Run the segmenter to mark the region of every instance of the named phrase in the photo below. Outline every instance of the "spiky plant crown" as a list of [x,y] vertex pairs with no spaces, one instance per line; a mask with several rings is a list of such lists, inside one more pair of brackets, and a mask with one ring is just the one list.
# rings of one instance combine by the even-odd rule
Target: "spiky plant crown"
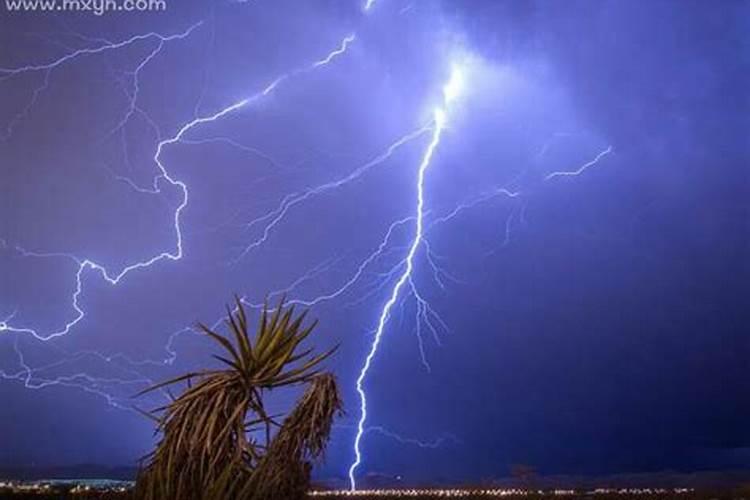
[[[255,335],[251,336],[244,306],[237,297],[234,310],[227,308],[227,325],[232,336],[226,337],[201,324],[198,328],[223,348],[224,354],[213,356],[225,365],[223,369],[192,372],[156,385],[143,392],[148,392],[186,382],[189,386],[179,397],[149,415],[157,421],[157,431],[162,437],[155,450],[145,458],[145,466],[139,475],[136,488],[136,498],[147,500],[166,499],[252,498],[262,500],[269,496],[268,481],[259,481],[260,477],[276,477],[274,484],[303,493],[309,483],[309,475],[299,473],[308,466],[306,461],[320,456],[327,440],[334,414],[342,410],[335,379],[330,375],[321,375],[317,366],[333,353],[335,348],[316,356],[312,348],[300,350],[301,344],[315,328],[317,321],[303,327],[307,311],[295,316],[294,307],[286,307],[283,298],[272,311],[264,305]],[[262,391],[294,384],[311,384],[297,406],[281,425],[265,411]]]

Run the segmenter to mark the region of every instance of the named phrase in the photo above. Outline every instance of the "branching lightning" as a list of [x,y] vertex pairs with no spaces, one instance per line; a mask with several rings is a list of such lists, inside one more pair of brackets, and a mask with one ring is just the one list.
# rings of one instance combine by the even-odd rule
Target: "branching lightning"
[[[279,76],[259,92],[227,106],[212,114],[198,117],[182,125],[173,136],[159,141],[152,159],[158,168],[151,189],[140,188],[127,178],[122,178],[138,191],[157,195],[165,185],[177,189],[181,197],[173,215],[174,248],[129,265],[115,273],[91,259],[82,259],[70,254],[35,252],[16,247],[16,251],[25,257],[44,258],[66,258],[76,264],[74,291],[71,296],[71,304],[75,315],[61,327],[50,332],[41,332],[34,328],[17,324],[13,313],[0,322],[0,333],[28,334],[40,341],[48,341],[67,334],[85,318],[86,313],[80,302],[84,287],[84,275],[90,270],[112,285],[116,285],[131,272],[146,268],[165,260],[176,261],[181,259],[184,253],[183,244],[182,214],[189,204],[189,190],[186,184],[172,175],[162,161],[162,154],[165,148],[183,142],[190,131],[204,124],[216,121],[249,105],[270,94],[283,82],[293,76],[308,72],[327,65],[345,53],[355,38],[353,34],[345,37],[338,48],[306,66]],[[197,23],[183,33],[167,36],[155,33],[134,36],[124,41],[115,43],[104,41],[99,47],[76,50],[52,62],[9,69],[0,67],[0,81],[26,72],[45,71],[45,89],[48,84],[50,72],[62,65],[80,57],[97,54],[130,46],[137,42],[152,39],[157,40],[157,44],[131,73],[133,89],[129,94],[129,102],[127,111],[112,133],[119,131],[124,127],[137,108],[140,72],[161,50],[166,42],[190,36],[203,23]],[[91,377],[83,373],[65,377],[45,378],[33,375],[44,369],[33,369],[27,365],[16,342],[14,346],[21,368],[17,373],[0,372],[0,376],[6,379],[23,380],[27,388],[39,389],[53,385],[76,387],[105,398],[110,405],[122,407],[103,387],[104,385],[144,383],[149,381],[141,376],[132,380],[113,379],[109,380]],[[12,132],[12,125],[30,110],[42,88],[34,92],[33,100],[19,117],[11,122],[8,131]],[[176,355],[172,349],[172,344],[177,334],[172,334],[165,349],[171,354],[166,363],[173,361]],[[96,353],[89,353],[109,362],[113,359]],[[125,357],[120,356],[127,364],[138,365]],[[2,248],[9,246],[3,238]],[[149,361],[145,364],[159,364]]]
[[389,146],[385,151],[356,169],[345,177],[308,189],[302,192],[289,195],[284,198],[276,209],[262,216],[248,222],[245,226],[249,229],[260,223],[264,223],[261,236],[249,243],[237,259],[241,259],[251,251],[257,248],[267,241],[272,230],[281,223],[291,208],[311,198],[332,190],[337,189],[358,179],[371,169],[381,164],[390,158],[398,148],[416,139],[428,131],[429,127],[425,126],[402,137]]
[[450,433],[444,433],[430,440],[422,440],[410,437],[405,437],[381,426],[371,426],[366,429],[364,433],[377,433],[390,438],[402,444],[416,446],[425,449],[437,449],[443,446],[447,443],[457,444],[461,444],[461,439]]
[[114,43],[105,41],[103,44],[93,48],[85,48],[76,50],[50,62],[38,64],[31,64],[15,68],[0,68],[0,81],[5,80],[9,78],[23,73],[54,69],[57,68],[70,61],[84,56],[97,54],[118,49],[129,46],[139,41],[151,39],[155,39],[161,42],[167,42],[176,39],[183,39],[188,36],[204,23],[198,22],[182,33],[168,36],[153,32],[137,35],[122,41]]
[[[432,110],[430,122],[383,145],[380,151],[345,175],[287,194],[267,213],[242,223],[247,239],[233,262],[238,262],[269,241],[283,226],[290,214],[315,198],[364,180],[371,171],[392,164],[401,148],[424,147],[417,169],[413,213],[388,222],[373,237],[372,247],[363,253],[341,281],[315,294],[297,292],[344,261],[339,254],[324,260],[272,293],[269,298],[290,294],[289,303],[308,307],[346,298],[350,307],[384,294],[386,299],[379,309],[369,346],[355,383],[360,409],[353,446],[354,460],[347,471],[351,490],[357,489],[357,472],[363,462],[363,438],[371,432],[424,448],[436,448],[449,441],[459,442],[449,433],[429,442],[403,437],[381,426],[368,425],[368,405],[366,384],[390,320],[401,311],[401,320],[412,311],[420,361],[427,373],[432,370],[425,347],[425,339],[441,345],[441,335],[451,330],[419,287],[418,264],[424,263],[426,274],[441,291],[462,280],[443,267],[444,258],[435,251],[428,238],[431,232],[476,207],[496,199],[508,200],[515,204],[504,224],[505,243],[509,242],[514,216],[522,220],[526,193],[514,184],[496,187],[439,212],[426,209],[425,181],[446,129],[452,104],[463,92],[465,73],[463,66],[453,65],[448,83],[443,86],[441,102]],[[158,140],[151,158],[157,168],[149,186],[140,186],[126,176],[115,175],[116,179],[126,183],[138,193],[156,195],[168,191],[177,193],[179,198],[171,214],[171,247],[113,271],[94,260],[67,253],[32,251],[0,240],[0,249],[16,252],[25,258],[44,259],[62,259],[70,263],[72,275],[70,299],[71,317],[50,331],[41,331],[27,324],[14,312],[0,319],[0,333],[13,334],[14,368],[0,370],[0,377],[22,383],[29,389],[40,389],[52,386],[73,387],[103,398],[115,408],[131,409],[114,395],[113,388],[150,385],[151,380],[139,372],[140,367],[169,365],[177,359],[176,339],[193,330],[184,328],[169,335],[165,348],[167,358],[154,360],[133,360],[122,354],[105,355],[95,351],[60,352],[60,361],[32,368],[19,343],[30,337],[58,350],[51,340],[68,334],[87,317],[83,301],[86,282],[93,274],[114,287],[132,272],[146,269],[163,262],[182,260],[185,250],[183,215],[190,203],[189,187],[163,161],[164,152],[172,147],[217,143],[226,145],[262,159],[280,170],[286,169],[271,156],[258,149],[226,137],[196,138],[194,133],[204,125],[215,122],[246,108],[275,92],[282,84],[292,78],[327,66],[346,54],[356,39],[354,34],[346,36],[329,52],[322,57],[274,78],[261,90],[211,113],[195,113],[191,120],[180,124],[170,136],[163,136],[155,123],[139,105],[140,81],[145,68],[155,65],[166,44],[188,38],[204,24],[200,22],[179,33],[168,35],[151,32],[116,42],[100,39],[85,39],[92,47],[74,50],[52,61],[13,68],[0,68],[0,82],[27,73],[39,73],[44,79],[32,92],[30,100],[5,127],[4,139],[9,139],[18,123],[27,117],[49,85],[55,69],[78,59],[138,45],[146,51],[121,82],[127,104],[106,137],[120,133],[125,161],[129,163],[125,131],[135,116],[142,116],[153,130]],[[99,378],[83,372],[62,376],[54,375],[54,370],[66,364],[89,358],[111,364],[117,371],[117,377]],[[611,145],[577,168],[547,173],[541,180],[547,182],[558,178],[579,176],[612,152]],[[246,296],[241,301],[255,308],[263,307],[256,299]],[[362,8],[366,13],[374,8],[377,0],[366,0]]]
[[152,32],[135,36],[119,42],[113,42],[99,39],[94,41],[100,45],[75,50],[47,63],[31,64],[14,68],[0,68],[0,82],[27,73],[43,72],[43,83],[33,90],[31,98],[25,107],[10,120],[6,126],[6,132],[1,138],[8,141],[19,121],[28,116],[39,97],[49,86],[52,72],[65,64],[82,57],[96,55],[135,45],[139,42],[156,40],[156,45],[131,74],[134,88],[130,100],[130,108],[116,130],[122,127],[134,112],[138,89],[138,76],[140,72],[162,49],[166,43],[176,40],[182,40],[188,37],[204,23],[200,22],[191,26],[183,32],[171,35],[164,35]]
[[[182,181],[172,176],[162,161],[161,156],[166,147],[178,143],[193,129],[207,123],[214,122],[268,95],[276,89],[279,84],[293,75],[308,71],[330,63],[334,58],[343,54],[354,39],[354,35],[346,36],[340,47],[321,59],[304,68],[279,76],[263,89],[255,94],[229,105],[213,114],[193,119],[180,127],[174,136],[160,141],[157,145],[153,160],[157,167],[158,174],[153,181],[153,193],[161,192],[161,181],[180,191],[181,199],[173,214],[173,229],[175,236],[175,248],[171,251],[165,251],[149,258],[129,265],[116,273],[112,273],[103,266],[89,259],[79,259],[75,256],[63,254],[45,254],[23,251],[26,256],[64,256],[72,259],[79,264],[75,276],[76,287],[72,297],[72,306],[77,315],[60,329],[47,333],[41,333],[33,328],[13,325],[8,321],[0,322],[0,332],[11,332],[31,334],[39,340],[46,341],[66,334],[85,317],[85,312],[78,301],[83,291],[82,277],[86,270],[96,271],[105,281],[115,286],[130,272],[149,267],[163,260],[181,260],[184,251],[183,246],[182,215],[189,202],[189,187]],[[11,76],[26,71],[34,71],[54,68],[70,60],[85,54],[93,54],[126,46],[136,41],[156,37],[159,41],[157,48],[142,62],[134,73],[134,81],[137,82],[137,73],[160,49],[164,41],[186,37],[202,23],[198,23],[183,34],[167,37],[153,33],[135,36],[123,42],[104,45],[96,49],[82,49],[45,65],[32,65],[12,70],[0,69],[0,73],[6,73]],[[135,104],[136,93],[133,97],[127,116],[131,114]],[[124,126],[124,120],[119,126]]]
[[[347,292],[354,284],[358,282],[368,267],[376,260],[383,255],[394,232],[401,226],[414,219],[413,217],[409,217],[398,220],[391,224],[383,239],[377,248],[361,262],[352,276],[336,289],[310,299],[301,299],[297,298],[287,301],[291,305],[302,305],[308,307],[337,298]],[[271,298],[292,292],[301,283],[308,280],[320,271],[318,266],[311,271],[305,274],[285,289],[275,291],[270,294]],[[252,303],[247,301],[247,299],[242,299],[246,304],[258,309],[264,306],[260,303]]]
[[582,165],[576,169],[572,171],[558,171],[552,172],[545,176],[544,180],[547,181],[556,177],[573,176],[577,176],[582,174],[586,170],[591,167],[595,165],[604,157],[612,152],[612,146],[608,146],[607,148],[602,151],[598,154],[591,160]]
[[454,66],[450,79],[444,88],[444,101],[442,106],[435,109],[433,115],[432,137],[418,168],[417,183],[417,199],[415,215],[416,221],[416,227],[413,239],[404,260],[405,264],[404,269],[392,289],[390,296],[383,307],[380,315],[371,346],[356,382],[356,389],[360,398],[360,414],[354,444],[355,459],[349,469],[349,475],[351,490],[356,489],[356,470],[362,462],[361,443],[367,419],[367,398],[364,388],[364,383],[380,344],[385,327],[391,314],[391,310],[398,300],[402,289],[410,281],[414,266],[414,259],[423,239],[424,213],[425,199],[424,186],[425,176],[441,138],[447,119],[447,105],[459,95],[463,82],[463,75],[459,66]]
[[[373,425],[365,428],[364,434],[377,434],[390,439],[400,444],[428,450],[436,450],[447,445],[460,445],[464,443],[460,438],[453,434],[448,432],[444,432],[432,438],[426,439],[403,435],[379,425]],[[334,427],[345,429],[355,428],[355,426],[347,424],[336,424]]]

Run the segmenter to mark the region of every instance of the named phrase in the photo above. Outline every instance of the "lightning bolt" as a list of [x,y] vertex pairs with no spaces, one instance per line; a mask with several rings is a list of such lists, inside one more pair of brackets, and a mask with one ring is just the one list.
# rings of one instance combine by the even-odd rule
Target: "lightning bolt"
[[[7,320],[0,323],[0,331],[32,334],[38,340],[45,341],[65,335],[86,316],[78,300],[83,292],[83,274],[88,270],[96,272],[109,284],[116,285],[131,272],[148,267],[165,260],[176,261],[181,259],[184,253],[183,244],[182,215],[189,203],[189,190],[185,183],[171,175],[161,158],[163,152],[167,147],[181,142],[190,131],[204,124],[214,122],[251,104],[270,94],[284,81],[291,77],[326,65],[345,52],[349,45],[355,39],[354,35],[347,35],[338,48],[327,55],[303,68],[279,76],[259,92],[227,106],[213,114],[196,118],[182,125],[174,136],[160,141],[157,146],[153,159],[159,174],[153,179],[153,189],[149,192],[160,193],[162,181],[181,192],[181,200],[173,213],[173,230],[176,238],[174,250],[162,252],[145,260],[136,262],[125,267],[118,273],[112,273],[103,266],[89,259],[79,259],[73,255],[63,254],[45,254],[23,251],[24,255],[41,257],[58,256],[68,257],[79,264],[75,276],[75,290],[72,296],[72,306],[77,315],[60,329],[47,333],[41,333],[32,328],[15,326]],[[160,45],[139,66],[133,75],[137,83],[137,74],[160,49],[162,43],[179,37],[183,38],[200,25],[199,22],[184,34],[166,37],[152,33],[133,37],[123,42],[105,45],[95,49],[81,49],[48,64],[27,66],[13,70],[0,69],[0,73],[7,73],[11,76],[27,71],[35,71],[54,68],[70,60],[83,55],[97,53],[125,46],[136,41],[156,37],[160,40]],[[131,113],[135,105],[136,91],[127,116]],[[119,126],[124,126],[124,120]]]
[[364,388],[364,383],[381,342],[384,331],[393,307],[398,301],[402,288],[410,282],[414,266],[414,259],[423,240],[424,212],[425,199],[424,184],[427,171],[431,164],[435,152],[440,142],[447,118],[446,106],[457,97],[461,90],[463,82],[463,77],[461,69],[454,65],[450,79],[443,89],[444,101],[443,106],[436,108],[433,112],[432,136],[418,168],[416,191],[417,195],[415,216],[416,220],[416,226],[414,236],[404,260],[405,264],[404,269],[391,290],[390,296],[383,306],[377,325],[372,343],[356,381],[356,389],[360,399],[360,416],[357,426],[357,431],[354,442],[354,451],[355,459],[348,471],[351,489],[356,490],[356,481],[355,474],[362,461],[361,444],[367,418],[367,398]]
[[[397,229],[401,226],[414,219],[412,216],[392,222],[379,246],[361,262],[351,277],[344,282],[341,286],[327,293],[322,294],[310,299],[292,299],[286,302],[291,305],[302,305],[306,307],[310,307],[339,297],[345,293],[360,280],[366,269],[375,262],[378,258],[383,256],[390,240]],[[285,289],[275,291],[270,294],[271,298],[286,294],[292,291],[303,282],[309,280],[311,277],[319,272],[318,266],[295,281]],[[243,302],[253,308],[258,309],[263,308],[263,303],[256,303],[250,302],[244,297]]]
[[[0,377],[9,380],[21,381],[27,389],[39,390],[51,386],[60,386],[78,389],[88,393],[102,398],[111,406],[121,410],[134,411],[130,404],[122,402],[110,394],[107,389],[115,386],[126,387],[140,386],[153,384],[152,380],[132,370],[124,370],[131,378],[103,378],[93,377],[86,373],[77,373],[72,375],[53,377],[43,375],[44,373],[88,355],[88,353],[80,353],[40,367],[32,368],[27,362],[19,344],[19,337],[16,337],[13,343],[13,349],[18,361],[19,370],[15,372],[10,372],[0,369]],[[97,352],[96,357],[100,357]]]
[[[443,224],[451,221],[460,215],[464,212],[495,199],[499,198],[514,199],[519,199],[523,197],[525,193],[520,189],[512,189],[506,186],[496,187],[491,190],[473,198],[460,203],[447,213],[432,220],[428,227],[427,232],[431,231]],[[584,172],[600,163],[603,158],[613,153],[613,146],[609,145],[598,153],[590,160],[571,170],[561,170],[551,172],[543,176],[542,181],[546,183],[556,178],[575,177],[582,175]],[[505,239],[504,244],[508,242],[510,233],[510,222],[514,214],[512,211],[505,224]],[[523,220],[523,212],[525,205],[522,205],[519,216]],[[546,144],[544,150],[548,148]]]
[[50,62],[38,64],[31,64],[15,68],[0,68],[0,81],[6,80],[10,78],[24,73],[55,69],[75,59],[89,55],[94,55],[122,48],[133,44],[139,41],[151,39],[156,39],[162,42],[166,42],[177,39],[184,39],[204,23],[202,21],[193,25],[184,32],[178,34],[166,36],[155,32],[151,32],[144,34],[140,34],[119,42],[114,43],[105,41],[99,47],[78,49]]
[[558,171],[552,172],[545,176],[544,180],[547,181],[557,177],[574,176],[578,176],[591,167],[595,166],[603,158],[612,152],[613,149],[611,145],[599,153],[591,160],[585,163],[573,171]]
[[31,98],[25,107],[8,122],[5,133],[2,137],[3,141],[10,139],[17,124],[24,118],[28,116],[40,96],[49,86],[52,72],[65,64],[82,57],[100,54],[131,46],[139,42],[151,40],[157,40],[155,48],[146,56],[131,74],[133,78],[134,91],[130,99],[130,108],[124,120],[117,127],[122,127],[135,110],[135,103],[138,91],[138,76],[140,72],[161,50],[166,43],[176,40],[182,40],[188,37],[204,23],[199,21],[183,32],[171,35],[164,35],[154,32],[134,36],[119,42],[114,42],[98,39],[99,46],[74,50],[57,59],[44,63],[27,65],[14,68],[0,68],[0,82],[28,73],[42,72],[44,76],[42,84],[33,90]]
[[[364,434],[378,434],[404,445],[413,446],[423,449],[428,449],[433,450],[438,449],[448,444],[457,445],[463,444],[462,440],[454,434],[447,432],[442,433],[433,438],[427,439],[421,439],[400,434],[382,426],[377,425],[365,427]],[[349,429],[355,428],[355,426],[348,424],[335,424],[334,428]]]
[[[293,77],[326,66],[345,53],[355,38],[353,34],[345,37],[335,50],[305,66],[279,76],[257,93],[227,106],[212,114],[198,117],[182,125],[172,137],[159,140],[153,158],[158,170],[151,188],[141,188],[127,178],[117,176],[140,193],[157,194],[166,186],[177,189],[182,195],[173,215],[174,249],[131,264],[115,273],[93,260],[79,258],[71,254],[32,252],[19,247],[14,247],[23,257],[44,258],[66,258],[76,265],[75,284],[71,299],[74,317],[57,330],[42,333],[33,328],[16,324],[14,313],[0,321],[0,333],[28,334],[40,341],[47,341],[67,334],[85,318],[86,313],[80,302],[84,287],[84,274],[93,272],[112,285],[116,285],[131,272],[149,267],[159,262],[180,260],[184,254],[183,242],[182,215],[189,203],[189,193],[187,184],[171,175],[162,159],[162,154],[166,147],[182,143],[197,143],[186,138],[191,131],[207,123],[214,122],[251,104],[274,92],[281,83]],[[13,344],[20,368],[15,373],[0,369],[0,378],[23,381],[25,388],[38,390],[52,386],[76,388],[105,399],[108,404],[119,409],[133,411],[129,404],[123,404],[110,393],[112,386],[153,385],[151,380],[132,369],[126,369],[130,378],[109,378],[93,377],[86,373],[52,377],[43,374],[51,369],[89,355],[108,363],[116,361],[132,366],[171,364],[177,357],[172,345],[181,331],[170,335],[166,347],[169,357],[163,361],[134,361],[121,354],[106,356],[98,352],[86,351],[76,353],[50,365],[34,368],[28,365],[18,344],[18,336]],[[8,128],[10,134],[15,123],[28,113],[39,95],[48,85],[50,72],[62,65],[77,58],[125,47],[142,40],[157,39],[157,44],[130,74],[132,81],[132,91],[128,92],[128,109],[111,133],[123,130],[134,113],[140,112],[158,134],[158,128],[137,105],[140,73],[160,52],[166,42],[187,37],[203,23],[197,23],[186,31],[177,35],[165,36],[155,33],[135,36],[125,41],[114,43],[106,41],[98,47],[74,51],[52,62],[10,69],[0,68],[0,81],[28,72],[45,71],[45,85],[34,92],[33,98],[21,114],[12,121]],[[249,147],[242,147],[244,151],[263,156],[261,152]],[[5,239],[0,239],[0,248],[10,247]],[[236,143],[217,138],[234,146],[241,146]]]
[[[443,258],[433,250],[428,238],[433,230],[477,206],[501,198],[523,203],[524,192],[514,184],[497,187],[460,203],[441,215],[426,210],[425,180],[446,128],[450,104],[461,94],[464,75],[461,66],[454,66],[443,90],[442,103],[433,109],[430,122],[385,144],[379,152],[344,176],[284,196],[271,211],[243,224],[250,237],[235,262],[267,242],[283,224],[289,213],[316,197],[360,181],[372,170],[391,164],[399,150],[413,144],[427,144],[417,168],[415,209],[413,213],[384,225],[382,237],[376,239],[342,280],[315,295],[297,292],[343,261],[338,255],[319,263],[270,295],[296,294],[289,302],[310,307],[345,297],[364,288],[348,306],[359,304],[388,288],[387,300],[381,305],[371,341],[356,381],[360,410],[354,443],[354,460],[348,471],[351,489],[356,490],[356,473],[363,461],[362,444],[363,436],[374,433],[424,448],[437,447],[449,440],[457,441],[447,434],[429,442],[401,436],[380,426],[367,426],[368,408],[365,386],[387,327],[400,308],[402,322],[413,303],[415,329],[421,362],[427,372],[431,370],[425,349],[425,339],[440,345],[440,335],[450,330],[418,287],[420,283],[415,271],[419,259],[424,259],[428,274],[441,290],[460,280],[442,267]],[[111,270],[92,260],[65,253],[42,253],[11,246],[0,238],[0,248],[12,248],[26,258],[66,258],[74,269],[71,299],[72,318],[50,332],[41,332],[18,321],[15,312],[0,320],[0,333],[15,333],[13,346],[18,369],[0,371],[0,377],[21,382],[29,389],[40,389],[56,385],[77,388],[104,398],[113,407],[127,409],[113,393],[113,388],[152,383],[137,370],[143,366],[165,366],[177,360],[176,339],[194,330],[186,327],[169,335],[165,348],[168,357],[162,360],[133,360],[122,354],[103,354],[95,351],[61,352],[63,359],[48,365],[32,367],[25,357],[19,343],[27,334],[39,341],[47,341],[67,334],[87,316],[82,302],[87,278],[92,274],[114,286],[132,272],[148,268],[160,262],[182,260],[184,253],[182,213],[189,207],[189,188],[163,163],[163,152],[172,147],[220,143],[258,157],[281,170],[286,168],[262,151],[225,137],[194,138],[197,130],[248,107],[271,94],[291,78],[327,66],[347,52],[356,39],[355,34],[347,35],[330,52],[302,66],[278,76],[257,92],[211,113],[194,111],[191,120],[180,124],[170,137],[163,137],[155,122],[139,106],[140,81],[143,70],[153,63],[168,42],[185,39],[204,23],[197,23],[181,33],[170,35],[148,33],[117,42],[101,39],[85,39],[91,47],[72,51],[53,61],[14,68],[0,68],[0,82],[27,73],[39,73],[43,78],[42,85],[34,89],[30,101],[8,125],[6,136],[10,136],[17,123],[28,115],[50,83],[50,77],[57,68],[78,59],[143,43],[147,51],[120,81],[126,98],[126,107],[107,136],[120,133],[125,161],[129,163],[124,130],[138,114],[154,131],[157,141],[152,157],[156,170],[150,185],[140,186],[126,176],[114,176],[140,193],[155,195],[169,189],[180,194],[172,218],[171,230],[174,243],[169,249],[132,263],[118,270]],[[82,373],[56,377],[51,374],[55,368],[89,358],[112,364],[120,377],[101,378]],[[542,179],[543,183],[558,178],[579,176],[612,152],[611,145],[591,160],[574,169],[549,172]],[[505,223],[505,242],[509,241],[514,216],[523,217],[523,206],[518,212],[515,205]],[[240,300],[258,309],[262,304],[245,296]],[[377,0],[365,0],[363,11],[370,12]],[[540,157],[550,146],[545,145]]]
[[416,446],[425,449],[437,449],[448,443],[456,444],[457,445],[462,443],[461,439],[450,433],[444,433],[431,440],[427,441],[409,437],[405,437],[381,426],[370,426],[365,429],[365,433],[377,433],[392,439],[402,444]]
[[401,147],[419,137],[429,130],[431,126],[425,126],[400,138],[392,144],[383,152],[359,167],[344,177],[306,190],[302,192],[289,195],[284,198],[276,209],[247,223],[245,227],[250,228],[265,221],[261,236],[250,243],[235,260],[241,259],[267,241],[273,229],[283,221],[290,209],[299,204],[311,198],[332,190],[337,189],[358,179],[370,170],[386,161]]
[[355,35],[351,34],[343,39],[339,48],[335,50],[330,53],[324,58],[312,64],[312,68],[316,68],[328,64],[336,57],[341,55],[345,53],[348,48],[349,44],[355,40]]

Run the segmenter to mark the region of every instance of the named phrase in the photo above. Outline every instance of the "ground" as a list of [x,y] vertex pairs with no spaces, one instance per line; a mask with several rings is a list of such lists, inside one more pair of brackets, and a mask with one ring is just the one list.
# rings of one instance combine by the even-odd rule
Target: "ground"
[[[588,493],[565,495],[549,493],[545,494],[526,494],[497,496],[479,495],[459,496],[466,500],[475,500],[495,498],[502,498],[512,500],[549,500],[553,499],[588,500],[669,500],[673,499],[688,500],[750,500],[750,487],[724,491],[718,490],[709,490],[687,493],[650,493],[628,494],[608,493],[604,494]],[[86,499],[121,500],[128,500],[129,495],[125,493],[112,493],[108,494],[96,493],[87,494],[83,493],[64,496],[60,494],[47,495],[37,494],[13,494],[0,492],[0,498],[47,500]],[[363,500],[394,500],[404,498],[411,498],[419,500],[427,500],[452,498],[444,495],[421,495],[417,496],[405,495],[392,495],[358,496],[338,495],[336,496],[326,496],[321,498],[357,498]]]

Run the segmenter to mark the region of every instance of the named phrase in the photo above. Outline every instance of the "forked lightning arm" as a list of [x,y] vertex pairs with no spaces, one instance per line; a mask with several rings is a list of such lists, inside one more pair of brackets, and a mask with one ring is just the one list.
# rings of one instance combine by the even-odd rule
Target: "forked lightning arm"
[[[424,448],[434,448],[445,440],[423,441],[402,437],[380,426],[367,426],[368,414],[366,383],[387,327],[398,306],[413,298],[416,312],[416,330],[422,364],[430,370],[422,339],[423,328],[439,343],[439,332],[449,329],[417,286],[415,270],[421,257],[436,284],[444,290],[448,281],[458,281],[440,266],[440,257],[431,249],[427,236],[434,229],[476,206],[498,197],[517,198],[523,193],[502,186],[462,203],[443,215],[430,214],[426,208],[425,180],[437,152],[450,115],[451,105],[462,92],[465,76],[462,66],[455,65],[443,90],[441,101],[432,111],[429,123],[395,140],[381,152],[343,176],[287,195],[269,212],[245,223],[246,229],[257,233],[235,260],[241,259],[268,241],[284,222],[290,212],[317,196],[334,191],[361,180],[371,171],[392,162],[397,151],[408,146],[426,144],[417,168],[413,213],[391,222],[372,250],[360,260],[343,282],[314,296],[291,298],[290,302],[310,306],[342,298],[369,276],[368,291],[356,299],[361,303],[387,287],[386,301],[380,307],[371,342],[356,380],[360,411],[353,445],[354,459],[348,471],[351,489],[356,489],[357,472],[363,461],[362,440],[367,433],[373,432]],[[355,41],[354,34],[345,37],[327,54],[303,66],[278,76],[261,90],[212,113],[201,115],[180,125],[170,137],[159,137],[153,155],[156,170],[151,187],[139,187],[128,178],[118,177],[142,193],[157,194],[166,188],[178,192],[180,196],[173,213],[171,229],[174,236],[172,248],[112,271],[94,260],[63,253],[34,252],[0,241],[0,249],[13,250],[28,258],[66,258],[75,270],[70,302],[74,313],[73,318],[57,328],[43,332],[25,324],[12,314],[0,321],[0,332],[25,334],[44,342],[67,334],[87,316],[81,300],[87,274],[95,274],[111,285],[116,285],[133,271],[148,268],[160,262],[182,260],[184,250],[182,215],[189,205],[189,189],[163,162],[162,153],[171,146],[220,142],[258,156],[273,164],[274,160],[258,150],[224,137],[195,139],[192,133],[206,124],[215,122],[266,97],[291,78],[327,66],[346,53]],[[135,368],[146,365],[162,365],[176,360],[174,344],[177,337],[188,330],[184,329],[170,335],[166,347],[169,357],[161,361],[136,361],[119,354],[107,356],[93,351],[66,354],[56,363],[34,368],[28,365],[17,339],[13,346],[18,362],[18,370],[0,370],[0,377],[21,381],[32,390],[55,385],[78,388],[105,398],[112,406],[123,407],[107,388],[151,383]],[[52,61],[13,68],[0,68],[0,82],[25,73],[39,72],[44,76],[42,85],[33,90],[30,101],[6,126],[5,138],[10,138],[16,124],[27,116],[42,92],[49,86],[51,72],[80,58],[103,54],[150,41],[148,51],[128,73],[127,108],[110,133],[121,133],[135,113],[140,113],[158,134],[157,126],[138,106],[141,73],[161,52],[166,43],[186,39],[203,25],[198,23],[180,33],[169,35],[148,33],[117,42],[88,39],[95,46],[72,51]],[[67,363],[79,360],[89,355],[106,362],[117,361],[132,368],[123,371],[128,377],[95,378],[85,373],[54,377],[45,373]],[[338,259],[328,259],[292,281],[288,286],[271,294],[294,294],[301,285],[324,273],[338,263]],[[611,145],[590,161],[573,170],[550,172],[542,181],[581,175],[613,151]],[[362,8],[366,13],[373,10],[377,0],[366,0]],[[242,301],[254,307],[262,306],[246,297]],[[373,269],[387,260],[387,268]],[[407,243],[393,243],[398,238],[408,239]]]
[[423,240],[425,204],[425,197],[424,186],[426,174],[440,141],[447,119],[447,105],[459,95],[463,84],[463,75],[459,66],[454,66],[450,79],[444,88],[444,102],[433,111],[433,118],[432,137],[423,156],[417,172],[416,193],[416,207],[415,211],[416,225],[414,236],[406,255],[404,268],[393,287],[390,296],[382,308],[372,343],[356,382],[356,388],[360,398],[360,414],[354,444],[355,459],[349,469],[349,475],[351,490],[356,489],[356,480],[355,473],[362,461],[361,448],[361,443],[367,419],[367,399],[364,387],[364,383],[380,344],[386,325],[391,314],[391,310],[398,300],[403,287],[410,281],[414,267],[414,258]]

